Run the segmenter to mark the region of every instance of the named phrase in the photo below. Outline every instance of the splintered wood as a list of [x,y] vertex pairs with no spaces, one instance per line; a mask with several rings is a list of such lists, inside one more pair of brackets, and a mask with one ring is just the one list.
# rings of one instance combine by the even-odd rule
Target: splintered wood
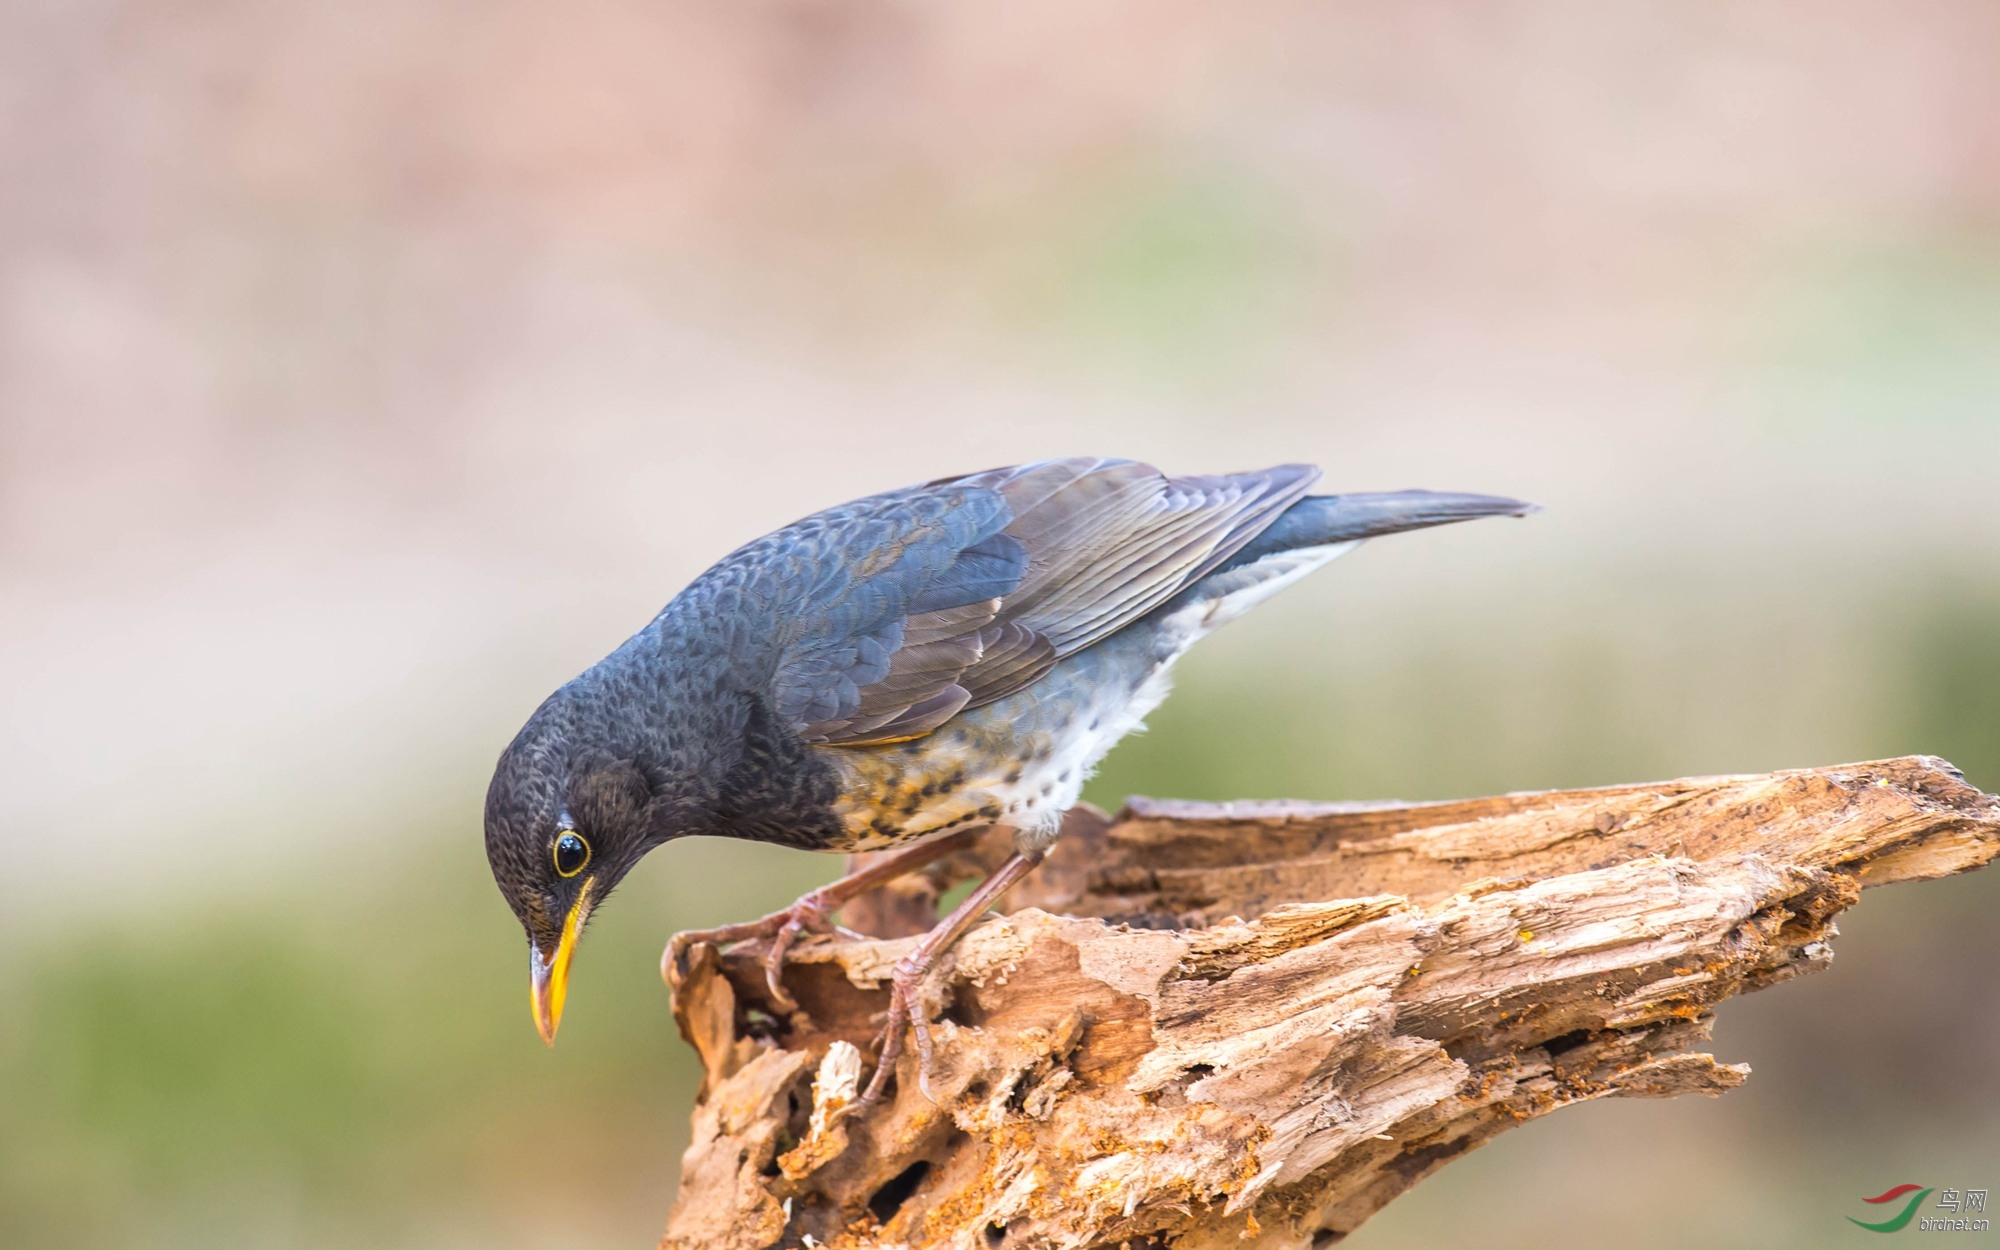
[[[754,1250],[775,1246],[1245,1249],[1330,1246],[1429,1172],[1516,1124],[1584,1099],[1722,1093],[1749,1073],[1703,1052],[1715,1003],[1827,965],[1835,917],[1866,886],[1970,871],[2000,854],[2000,806],[1939,759],[1916,757],[1841,767],[1428,804],[1202,804],[1135,799],[1115,820],[1080,810],[1045,868],[1007,897],[1009,913],[974,928],[928,986],[938,1056],[927,1100],[906,1051],[889,1098],[860,1117],[839,1114],[863,1080],[892,965],[911,940],[824,941],[799,947],[785,977],[802,1010],[783,1014],[770,1000],[756,955],[699,948],[675,998],[676,1020],[708,1072],[663,1248]],[[998,861],[1009,848],[998,840],[847,911],[864,931],[903,935],[934,918],[937,891]]]

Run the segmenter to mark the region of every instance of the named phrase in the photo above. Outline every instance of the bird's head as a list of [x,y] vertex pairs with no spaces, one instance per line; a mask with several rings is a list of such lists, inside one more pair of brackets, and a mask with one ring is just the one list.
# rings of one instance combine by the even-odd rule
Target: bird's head
[[574,748],[567,735],[530,724],[502,756],[488,791],[485,815],[485,839],[489,863],[497,885],[526,932],[530,948],[532,1011],[541,1038],[552,1046],[562,1013],[570,964],[582,931],[591,913],[655,841],[648,838],[651,791],[645,774],[634,762]]

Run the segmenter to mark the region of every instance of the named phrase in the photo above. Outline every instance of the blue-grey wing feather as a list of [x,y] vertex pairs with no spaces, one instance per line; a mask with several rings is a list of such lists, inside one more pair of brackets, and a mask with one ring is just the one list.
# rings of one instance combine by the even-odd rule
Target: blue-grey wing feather
[[772,685],[773,707],[810,742],[856,745],[922,736],[970,706],[991,702],[1030,685],[1060,658],[1094,644],[1146,614],[1237,553],[1302,496],[1319,474],[1307,465],[1235,475],[1173,479],[1130,461],[1077,458],[999,469],[871,497],[819,513],[753,544],[729,559],[755,565],[738,571],[772,603],[780,637]]

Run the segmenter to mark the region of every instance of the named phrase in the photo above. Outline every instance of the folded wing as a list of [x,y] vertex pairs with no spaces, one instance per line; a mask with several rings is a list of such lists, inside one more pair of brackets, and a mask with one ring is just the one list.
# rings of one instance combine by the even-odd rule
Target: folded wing
[[820,513],[756,546],[784,567],[783,638],[773,689],[775,707],[808,741],[832,745],[871,745],[923,736],[964,709],[996,700],[1032,684],[1057,661],[1129,625],[1232,556],[1299,499],[1318,477],[1317,469],[1296,464],[1236,475],[1173,478],[1131,461],[1073,458],[988,471],[883,495]]

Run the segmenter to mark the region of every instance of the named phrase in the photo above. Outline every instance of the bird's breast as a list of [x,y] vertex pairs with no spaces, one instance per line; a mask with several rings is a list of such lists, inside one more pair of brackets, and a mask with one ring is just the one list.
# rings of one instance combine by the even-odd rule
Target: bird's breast
[[1029,844],[1051,837],[1104,753],[1141,723],[1167,692],[1166,673],[1173,657],[1134,647],[1099,646],[1069,658],[1025,691],[961,714],[929,735],[908,742],[861,748],[817,747],[840,780],[833,813],[848,842],[830,849],[853,851],[879,850],[990,823],[1007,823]]

